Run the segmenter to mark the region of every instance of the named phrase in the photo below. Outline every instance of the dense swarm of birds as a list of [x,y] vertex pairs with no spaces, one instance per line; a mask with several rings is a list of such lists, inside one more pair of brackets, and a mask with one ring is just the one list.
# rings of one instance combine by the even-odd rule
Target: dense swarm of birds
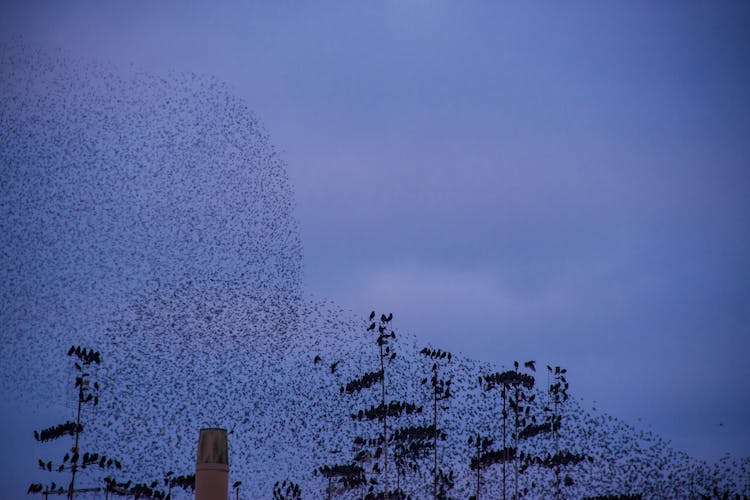
[[[420,442],[431,429],[430,415],[415,410],[435,403],[435,385],[419,382],[433,377],[433,366],[450,355],[433,347],[423,350],[409,333],[384,340],[400,354],[388,353],[388,372],[361,370],[378,367],[381,360],[371,341],[374,316],[364,322],[332,303],[304,294],[301,281],[302,253],[292,194],[283,163],[254,115],[220,83],[194,75],[156,76],[40,52],[19,43],[0,49],[0,321],[6,333],[0,346],[2,398],[27,407],[42,406],[53,395],[65,395],[65,353],[72,342],[95,346],[106,360],[99,369],[100,403],[82,436],[121,459],[123,474],[145,488],[160,486],[152,473],[170,468],[185,476],[193,471],[199,428],[219,426],[234,430],[230,436],[231,479],[243,481],[242,496],[267,499],[284,476],[280,495],[319,499],[336,473],[365,483],[373,472],[353,462],[354,441],[360,416],[402,412],[403,443]],[[667,441],[590,408],[568,394],[568,381],[558,380],[559,412],[552,420],[532,421],[531,416],[544,415],[552,397],[548,386],[533,384],[534,362],[506,371],[453,354],[440,366],[439,380],[450,381],[450,399],[440,400],[440,460],[449,497],[466,498],[476,493],[476,468],[482,466],[480,498],[501,498],[499,471],[489,463],[510,454],[490,455],[499,441],[500,394],[481,385],[515,385],[527,392],[522,406],[529,419],[520,452],[548,463],[530,463],[518,479],[528,497],[551,497],[555,491],[553,465],[564,462],[565,497],[624,495],[666,498],[728,492],[750,495],[750,460],[727,457],[712,465],[675,450]],[[400,478],[399,489],[414,498],[430,497],[434,483],[427,459]],[[410,407],[381,407],[368,388],[380,383],[386,377],[390,400],[412,402]],[[325,469],[323,464],[346,464],[347,470]],[[559,433],[558,444],[549,439],[551,431]]]
[[[59,379],[56,342],[74,341],[102,347],[107,321],[138,294],[178,293],[193,282],[223,293],[246,297],[281,308],[292,305],[300,293],[301,247],[290,188],[282,160],[248,106],[230,93],[218,82],[189,74],[154,76],[37,51],[20,41],[0,48],[0,259],[2,263],[0,318],[6,333],[0,352],[6,366],[0,384],[6,393],[30,391],[41,383]],[[41,366],[21,380],[10,380],[8,373],[18,373],[31,364]],[[221,312],[206,310],[204,319]],[[292,316],[280,310],[279,319]]]

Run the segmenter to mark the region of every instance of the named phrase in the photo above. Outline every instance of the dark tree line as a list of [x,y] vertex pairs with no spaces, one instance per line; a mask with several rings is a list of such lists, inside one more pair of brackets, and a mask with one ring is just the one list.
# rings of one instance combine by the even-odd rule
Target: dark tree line
[[[378,355],[378,366],[374,370],[365,372],[341,385],[338,392],[344,397],[375,389],[372,404],[355,410],[349,415],[353,420],[368,425],[371,433],[352,437],[353,453],[349,462],[319,466],[315,472],[327,480],[327,498],[331,497],[335,484],[341,492],[359,490],[364,499],[387,498],[410,498],[403,490],[400,482],[409,473],[415,473],[424,465],[428,466],[431,474],[430,490],[434,499],[448,498],[455,483],[453,471],[442,468],[440,448],[449,435],[441,426],[441,415],[453,394],[451,378],[443,375],[453,355],[440,349],[424,348],[419,352],[431,364],[420,385],[427,388],[430,411],[428,415],[423,406],[410,402],[390,400],[388,394],[388,365],[397,357],[391,342],[397,337],[391,325],[393,316],[383,314],[376,321],[376,312],[371,312],[367,331],[373,333]],[[573,485],[573,480],[568,475],[561,479],[563,469],[591,457],[560,450],[561,408],[567,399],[569,385],[565,377],[566,369],[547,367],[552,380],[548,385],[546,403],[539,402],[535,391],[535,361],[528,361],[522,366],[516,361],[512,370],[479,376],[479,383],[484,392],[499,394],[497,435],[471,435],[466,442],[476,448],[468,466],[477,473],[474,498],[481,498],[482,470],[497,465],[502,466],[501,484],[502,498],[518,499],[530,494],[536,485],[522,486],[520,479],[532,466],[553,470],[555,496],[561,497],[565,486]],[[554,451],[541,455],[536,454],[523,443],[540,435],[549,437]],[[422,422],[398,427],[393,421],[410,414]],[[393,465],[396,470],[396,486],[392,489],[389,471]]]
[[[450,498],[455,482],[453,471],[441,462],[448,436],[444,415],[454,394],[449,366],[453,358],[452,354],[441,349],[425,348],[418,352],[427,363],[421,376],[411,385],[424,391],[424,404],[394,399],[391,394],[391,364],[396,358],[394,343],[396,334],[391,325],[393,316],[371,312],[367,331],[372,337],[377,357],[375,366],[339,386],[339,395],[345,399],[360,395],[360,401],[370,401],[346,413],[358,429],[351,439],[351,453],[346,461],[321,465],[313,472],[325,480],[326,499],[342,493],[348,498],[400,500],[411,498],[403,485],[417,486],[420,498],[430,495],[436,500]],[[470,450],[467,462],[474,482],[472,500],[487,497],[486,470],[501,466],[496,484],[503,500],[545,495],[564,499],[571,494],[567,489],[576,483],[570,467],[586,462],[593,462],[593,456],[565,449],[567,427],[563,425],[564,408],[570,397],[566,369],[547,365],[547,386],[542,390],[536,390],[536,365],[533,360],[522,364],[516,361],[511,370],[483,374],[478,377],[481,394],[492,398],[495,427],[484,432],[474,431],[465,438]],[[171,471],[165,473],[162,479],[149,482],[118,479],[114,476],[123,468],[121,462],[108,454],[81,450],[80,438],[86,427],[87,408],[98,406],[100,394],[94,371],[101,363],[101,354],[91,349],[74,346],[67,351],[75,370],[73,383],[77,398],[76,420],[62,422],[34,432],[36,441],[45,442],[68,438],[74,441],[70,451],[58,462],[38,460],[39,468],[48,473],[55,472],[69,477],[60,483],[34,483],[29,486],[28,494],[65,495],[72,500],[76,493],[104,491],[107,499],[114,496],[163,500],[171,500],[174,487],[192,491],[195,486],[195,475],[176,475]],[[695,485],[691,484],[691,492],[702,498],[730,499],[747,497],[716,486]],[[273,499],[293,500],[302,498],[301,487],[293,481],[285,480],[274,485]],[[85,470],[96,470],[107,474],[102,485],[80,486],[80,473]],[[640,493],[590,497],[618,499],[642,498]],[[235,498],[239,499],[241,481],[233,484]],[[424,467],[429,473],[429,482],[417,474]],[[336,373],[339,361],[330,365],[330,373]],[[545,489],[534,482],[544,477]],[[539,472],[524,480],[530,469]],[[317,355],[313,361],[316,365],[322,359]]]

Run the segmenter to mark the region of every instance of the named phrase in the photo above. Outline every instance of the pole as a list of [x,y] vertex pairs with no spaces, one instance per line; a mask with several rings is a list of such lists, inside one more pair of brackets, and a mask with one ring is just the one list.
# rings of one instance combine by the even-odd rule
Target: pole
[[480,436],[481,435],[477,434],[477,457],[476,461],[477,467],[477,481],[476,496],[476,500],[479,500],[480,490],[480,477],[481,479],[480,473],[481,469],[480,468]]
[[[78,404],[77,409],[77,416],[75,432],[75,444],[73,452],[74,454],[78,454],[80,427],[80,419],[83,396],[83,373],[81,376],[81,384],[79,388]],[[70,500],[73,500],[75,488],[75,479],[77,468],[77,463],[74,463],[71,468],[72,472],[72,477],[69,489],[69,493],[68,496]]]
[[503,383],[503,388],[501,394],[503,401],[503,468],[503,500],[506,500],[506,465],[508,457],[507,451],[506,436],[506,425],[507,417],[506,400],[507,402],[506,394],[507,386]]
[[[514,457],[514,499],[518,500],[518,438],[519,416],[520,407],[519,394],[519,387],[516,382],[515,389],[515,402],[516,404],[514,414],[515,412],[514,429],[514,446],[516,453]],[[518,371],[516,368],[516,374]]]
[[437,435],[438,431],[437,426],[437,391],[438,373],[437,362],[435,362],[435,384],[436,384],[433,388],[434,412],[434,418],[433,422],[434,430],[433,442],[434,450],[434,473],[433,496],[435,500],[437,499],[437,486],[438,480],[437,457]]
[[[387,422],[388,408],[386,405],[385,380],[383,345],[382,340],[380,343],[380,352],[381,372],[383,375],[381,381],[381,387],[382,391],[381,402],[384,411],[383,418],[383,433],[384,467],[385,500],[387,500],[389,496],[388,491],[388,455],[387,432]],[[383,335],[381,332],[381,339]]]

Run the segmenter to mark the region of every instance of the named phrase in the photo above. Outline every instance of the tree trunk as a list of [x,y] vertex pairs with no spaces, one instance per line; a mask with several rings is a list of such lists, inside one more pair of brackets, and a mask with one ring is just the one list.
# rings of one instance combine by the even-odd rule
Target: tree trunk
[[[434,447],[434,477],[433,492],[433,496],[435,500],[437,499],[437,485],[438,481],[437,458],[437,398],[437,394],[434,387],[433,389],[434,411],[434,417],[433,421],[434,429],[433,443]],[[436,372],[436,380],[437,378],[437,370]]]
[[515,402],[516,404],[514,414],[515,414],[514,427],[514,446],[516,453],[514,460],[514,499],[518,500],[518,438],[519,416],[520,405],[519,398],[519,389],[517,384],[515,390]]
[[480,437],[477,433],[477,456],[476,460],[477,466],[477,477],[476,496],[476,500],[479,500],[480,490],[481,471],[480,464]]
[[384,495],[386,500],[389,498],[388,489],[388,456],[387,433],[387,419],[388,409],[386,405],[386,399],[385,376],[384,363],[383,346],[381,342],[380,347],[380,358],[382,378],[381,381],[381,404],[384,412],[383,419],[383,440],[384,462],[384,481],[385,491]]
[[[82,383],[79,389],[79,393],[77,411],[77,416],[75,432],[75,440],[74,453],[78,453],[79,441],[79,436],[81,409],[83,397],[83,385]],[[72,465],[72,477],[71,482],[69,487],[68,498],[71,500],[73,500],[74,496],[75,486],[75,479],[77,468],[77,463]]]
[[507,387],[503,387],[502,391],[503,407],[503,411],[502,415],[503,419],[503,477],[502,485],[503,495],[503,500],[506,500],[506,467],[508,455],[507,454],[506,434],[507,430],[506,425],[507,418],[506,397],[506,393]]

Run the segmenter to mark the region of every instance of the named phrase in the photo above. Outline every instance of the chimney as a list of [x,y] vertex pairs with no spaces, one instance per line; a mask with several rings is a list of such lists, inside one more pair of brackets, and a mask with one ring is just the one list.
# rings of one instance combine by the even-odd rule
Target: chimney
[[228,500],[229,467],[227,433],[226,429],[212,428],[205,428],[200,430],[195,473],[195,500]]

